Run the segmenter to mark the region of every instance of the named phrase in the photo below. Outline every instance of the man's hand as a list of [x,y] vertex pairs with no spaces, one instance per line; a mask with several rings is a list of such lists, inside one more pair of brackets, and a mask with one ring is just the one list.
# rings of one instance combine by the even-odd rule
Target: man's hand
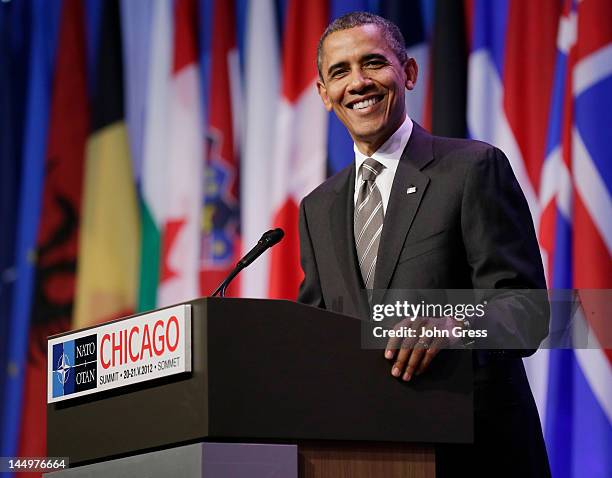
[[[398,338],[394,337],[390,338],[385,349],[385,358],[393,361],[391,372],[392,375],[405,381],[410,381],[413,376],[422,374],[429,366],[431,362],[441,349],[455,345],[461,340],[452,336],[451,329],[461,324],[452,318],[418,318],[414,320],[405,319],[397,323],[393,329],[397,330],[403,327],[408,327],[416,331],[415,337]],[[448,337],[427,337],[428,333],[432,335],[434,331],[447,331]]]

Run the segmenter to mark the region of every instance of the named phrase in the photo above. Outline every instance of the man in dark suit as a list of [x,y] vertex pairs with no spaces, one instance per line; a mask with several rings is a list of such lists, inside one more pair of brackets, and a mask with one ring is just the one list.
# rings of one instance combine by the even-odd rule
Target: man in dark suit
[[[372,317],[364,289],[546,289],[539,251],[528,207],[507,159],[501,151],[482,142],[434,137],[410,120],[405,111],[404,93],[414,88],[418,72],[417,63],[406,55],[403,38],[397,27],[383,18],[367,13],[351,13],[334,21],[322,36],[318,51],[319,93],[328,112],[333,110],[349,131],[355,143],[355,162],[310,193],[300,205],[301,264],[305,274],[298,301],[366,319]],[[496,301],[486,324],[492,347],[505,345],[514,351],[474,351],[475,445],[438,447],[437,469],[440,476],[479,475],[548,476],[549,470],[538,416],[520,356],[530,354],[548,331],[548,303],[509,295]],[[421,347],[390,341],[384,355],[391,361],[390,376],[407,382],[426,371],[440,349],[427,342]]]

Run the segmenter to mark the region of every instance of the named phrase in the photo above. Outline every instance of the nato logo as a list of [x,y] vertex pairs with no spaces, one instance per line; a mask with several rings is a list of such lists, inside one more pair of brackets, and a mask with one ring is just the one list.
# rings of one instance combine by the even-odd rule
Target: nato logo
[[53,398],[70,395],[74,393],[95,388],[97,383],[97,334],[93,334],[88,336],[53,345]]

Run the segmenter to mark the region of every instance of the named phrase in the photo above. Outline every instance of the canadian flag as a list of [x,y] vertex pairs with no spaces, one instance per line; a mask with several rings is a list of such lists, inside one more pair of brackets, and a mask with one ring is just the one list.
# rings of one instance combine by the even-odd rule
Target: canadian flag
[[272,194],[273,226],[282,228],[285,232],[285,239],[271,250],[269,296],[273,298],[295,299],[303,275],[299,262],[298,207],[302,198],[310,192],[324,180],[326,168],[327,114],[316,90],[317,71],[316,58],[318,41],[326,26],[328,18],[328,0],[315,0],[308,2],[289,0],[283,41],[281,98],[277,120],[276,148],[271,173],[273,179]]
[[167,178],[168,182],[166,190],[156,192],[164,197],[166,213],[163,230],[160,279],[158,291],[158,305],[162,306],[194,298],[199,295],[200,217],[202,192],[203,168],[202,121],[200,107],[196,26],[196,0],[177,0],[175,7],[174,54],[170,88],[168,158]]

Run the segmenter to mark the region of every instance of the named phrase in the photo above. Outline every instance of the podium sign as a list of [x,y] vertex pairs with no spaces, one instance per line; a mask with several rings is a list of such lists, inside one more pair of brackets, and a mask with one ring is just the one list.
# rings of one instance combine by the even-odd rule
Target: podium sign
[[48,381],[47,402],[51,403],[177,374],[191,371],[191,304],[182,304],[176,306],[60,336],[48,341]]

